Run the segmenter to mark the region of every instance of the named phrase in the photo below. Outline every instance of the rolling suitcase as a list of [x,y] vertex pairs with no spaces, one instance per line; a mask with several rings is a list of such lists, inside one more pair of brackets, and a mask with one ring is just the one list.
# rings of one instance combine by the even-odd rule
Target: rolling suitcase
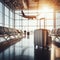
[[48,31],[45,29],[38,29],[34,31],[34,47],[37,48],[47,48],[48,46]]
[[41,60],[50,60],[50,52],[48,48],[49,44],[49,40],[47,39],[49,39],[48,32],[46,29],[38,29],[34,31],[34,60],[38,60],[36,59]]

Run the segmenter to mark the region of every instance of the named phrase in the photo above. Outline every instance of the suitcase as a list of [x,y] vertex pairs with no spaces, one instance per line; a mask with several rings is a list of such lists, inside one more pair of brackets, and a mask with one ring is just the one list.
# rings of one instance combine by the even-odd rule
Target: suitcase
[[36,59],[41,60],[50,60],[50,51],[48,47],[49,47],[49,41],[50,39],[48,35],[48,30],[44,29],[38,29],[34,31],[34,60],[38,60]]
[[34,46],[36,49],[41,48],[47,48],[48,46],[48,30],[44,29],[38,29],[34,31]]

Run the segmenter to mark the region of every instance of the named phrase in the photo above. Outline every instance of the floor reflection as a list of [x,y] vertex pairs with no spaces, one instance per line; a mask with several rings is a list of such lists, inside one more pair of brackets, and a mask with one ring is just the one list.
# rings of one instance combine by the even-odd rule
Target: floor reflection
[[36,49],[35,52],[35,60],[38,60],[36,59],[41,60],[50,60],[50,50],[44,49]]
[[[0,60],[60,60],[60,48],[57,47],[52,44],[51,43],[51,48],[49,50],[45,49],[35,49],[34,51],[34,35],[30,35],[29,38],[27,35],[25,39],[24,37],[20,42],[18,42],[15,44],[11,46],[2,52],[0,54]],[[28,37],[28,38],[27,39],[27,37]]]
[[27,37],[25,38],[24,38],[19,42],[11,46],[2,52],[0,54],[0,60],[34,60],[34,39],[32,34],[31,37],[30,35],[28,39]]

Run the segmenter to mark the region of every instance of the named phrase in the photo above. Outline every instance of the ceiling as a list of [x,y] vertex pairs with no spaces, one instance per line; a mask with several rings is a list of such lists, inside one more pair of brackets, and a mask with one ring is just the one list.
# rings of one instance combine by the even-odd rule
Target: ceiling
[[46,4],[54,8],[59,10],[60,8],[60,0],[3,0],[5,3],[6,4],[11,7],[14,7],[16,11],[18,9],[23,9],[21,10],[25,9],[29,9],[33,10],[38,9],[43,5]]

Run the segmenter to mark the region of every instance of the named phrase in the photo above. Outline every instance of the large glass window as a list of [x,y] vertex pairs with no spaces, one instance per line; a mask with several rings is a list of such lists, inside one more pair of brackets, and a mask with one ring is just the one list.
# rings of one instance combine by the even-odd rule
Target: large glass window
[[0,12],[2,12],[2,3],[0,1]]
[[14,24],[14,15],[12,10],[10,10],[10,27],[13,28]]
[[29,20],[29,26],[37,26],[37,20]]
[[9,10],[5,5],[5,15],[9,16]]
[[9,17],[7,16],[5,16],[5,26],[7,26],[8,28],[9,24]]
[[60,12],[57,12],[56,15],[56,28],[60,28]]
[[21,13],[22,12],[18,10],[16,11],[15,12],[15,19],[20,19],[20,16],[22,16]]
[[3,24],[3,19],[2,8],[2,3],[0,1],[0,26],[4,25]]
[[9,27],[9,23],[10,25],[9,20],[9,10],[5,5],[5,27]]
[[15,27],[16,29],[20,29],[22,25],[20,24],[23,23],[19,20],[15,20]]
[[19,19],[19,14],[15,14],[15,19]]
[[10,18],[13,18],[13,13],[10,9]]
[[[44,23],[45,23],[45,27],[46,29],[52,30],[54,26],[54,24],[53,24],[53,13],[52,12],[48,12],[44,14],[44,13],[33,10],[24,10],[24,12],[26,16],[32,16],[32,15],[36,15],[37,16],[40,13],[40,15],[39,15],[39,19],[36,18],[36,19],[29,19],[29,18],[24,18],[24,17],[22,17],[21,11],[15,11],[15,25],[17,29],[17,26],[19,26],[19,28],[22,28],[22,30],[27,30],[28,31],[28,30],[30,31],[33,30],[34,31],[35,29],[41,28],[44,29]],[[40,20],[41,18],[45,18],[45,20]],[[42,16],[42,15],[44,15]],[[18,23],[16,24],[16,23]],[[43,16],[44,16],[44,17]]]
[[5,26],[10,27],[12,27],[13,29],[14,23],[14,15],[12,10],[8,10],[10,9],[5,6]]
[[29,25],[28,20],[23,20],[23,26],[28,26]]
[[14,28],[13,27],[14,23],[14,20],[10,19],[10,27]]
[[3,23],[2,18],[2,13],[0,13],[0,23]]
[[19,20],[15,20],[15,26],[19,26]]

